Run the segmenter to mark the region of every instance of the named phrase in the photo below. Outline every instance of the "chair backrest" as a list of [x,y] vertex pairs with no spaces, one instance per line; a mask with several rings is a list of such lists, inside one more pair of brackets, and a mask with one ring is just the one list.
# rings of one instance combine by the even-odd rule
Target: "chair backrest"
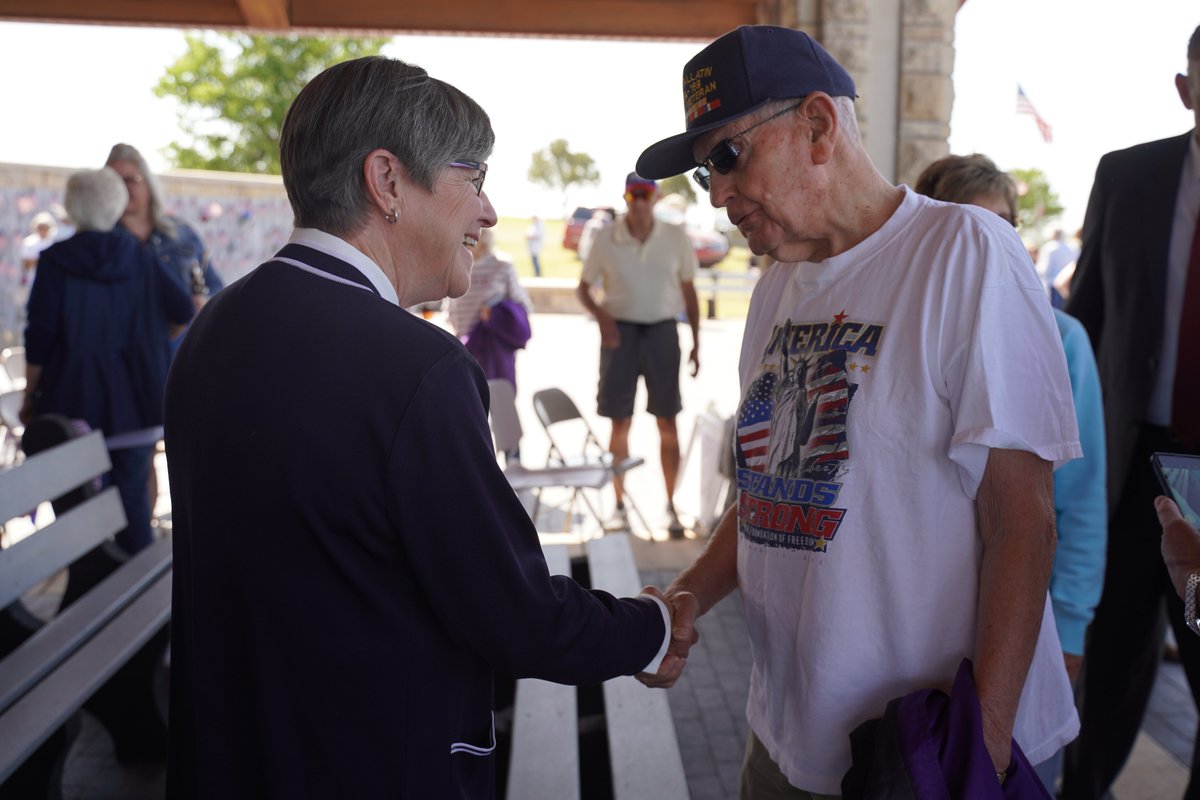
[[518,451],[521,438],[523,433],[515,401],[515,387],[509,381],[502,379],[488,380],[490,395],[490,420],[496,452],[508,455]]
[[[571,398],[559,388],[548,388],[536,392],[532,398],[535,412],[544,429],[549,440],[548,464],[571,464],[604,463],[611,459],[606,448]],[[563,441],[580,441],[578,449],[563,447]]]
[[572,399],[562,390],[555,388],[548,388],[536,392],[533,396],[533,404],[537,415],[543,426],[548,427],[558,422],[583,418]]

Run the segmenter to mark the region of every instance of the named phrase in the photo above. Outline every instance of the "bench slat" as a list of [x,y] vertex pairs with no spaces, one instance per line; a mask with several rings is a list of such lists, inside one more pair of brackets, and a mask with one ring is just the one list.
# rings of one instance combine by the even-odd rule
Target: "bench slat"
[[[0,608],[6,607],[31,588],[59,571],[125,527],[126,522],[117,487],[110,487],[55,519],[54,523],[39,530],[8,548],[0,551]],[[0,478],[0,488],[6,484]]]
[[172,562],[172,544],[170,540],[159,540],[135,556],[65,610],[4,659],[0,679],[0,713],[7,709],[35,684],[76,651],[99,630],[140,596],[148,586],[170,569]]
[[[506,798],[554,798],[564,800],[577,800],[580,796],[576,688],[535,679],[522,679],[517,682],[514,704],[513,731]],[[548,545],[543,548],[551,574],[570,575],[568,548],[564,545]]]
[[[605,682],[603,688],[614,797],[618,800],[643,800],[650,797],[659,800],[686,800],[690,796],[666,691],[648,689],[628,675]],[[592,588],[607,590],[617,596],[636,596],[642,587],[627,534],[610,534],[600,538],[589,540],[587,546]]]
[[93,431],[30,457],[0,474],[0,524],[28,513],[42,502],[55,499],[97,476],[110,471],[111,464],[101,431]]
[[49,676],[28,692],[0,717],[0,783],[4,780],[143,645],[170,620],[172,573],[168,571],[128,606],[122,614],[108,624]]

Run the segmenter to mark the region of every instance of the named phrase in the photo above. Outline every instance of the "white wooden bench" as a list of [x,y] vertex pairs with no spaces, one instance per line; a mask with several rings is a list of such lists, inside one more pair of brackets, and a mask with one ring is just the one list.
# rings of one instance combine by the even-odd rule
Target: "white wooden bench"
[[[13,774],[156,634],[163,630],[170,618],[172,543],[164,539],[131,558],[55,616],[0,660],[0,782],[34,782],[51,776],[33,777]],[[125,517],[116,487],[107,488],[57,517],[55,521],[0,552],[0,609],[19,603],[23,594],[94,550],[125,526]],[[0,520],[7,521],[20,517],[43,502],[53,500],[107,472],[110,466],[102,435],[97,431],[33,456],[0,474]]]
[[[689,793],[666,692],[646,688],[627,675],[603,683],[604,713],[614,800],[687,800]],[[581,793],[576,688],[526,678],[517,682],[511,752],[506,793],[507,800],[535,800],[541,798],[577,800]],[[636,596],[642,588],[627,534],[611,534],[586,543],[591,586],[619,596]],[[566,545],[552,545],[544,548],[552,573],[571,574]]]

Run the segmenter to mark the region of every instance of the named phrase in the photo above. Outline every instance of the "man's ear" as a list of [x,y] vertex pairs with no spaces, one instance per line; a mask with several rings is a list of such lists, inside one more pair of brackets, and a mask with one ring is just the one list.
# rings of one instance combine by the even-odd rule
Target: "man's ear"
[[384,218],[392,217],[391,222],[401,208],[404,188],[408,180],[407,172],[393,153],[381,148],[371,151],[365,158],[363,164],[364,181],[370,202]]
[[831,159],[839,137],[838,110],[832,98],[822,92],[814,92],[808,99],[801,111],[809,125],[809,133],[811,156],[813,164],[825,164]]
[[1188,84],[1188,79],[1186,75],[1182,74],[1177,74],[1175,78],[1176,87],[1185,108],[1189,110],[1193,110],[1193,104]]

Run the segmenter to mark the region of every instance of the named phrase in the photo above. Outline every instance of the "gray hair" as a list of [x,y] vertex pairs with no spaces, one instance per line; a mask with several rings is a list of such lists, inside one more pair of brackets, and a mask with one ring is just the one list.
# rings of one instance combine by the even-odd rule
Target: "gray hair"
[[[853,98],[845,96],[830,97],[835,106],[838,117],[838,125],[844,137],[854,144],[861,144],[861,135],[856,116],[856,111]],[[803,97],[794,97],[774,101],[764,106],[757,114],[754,121],[758,122],[769,118],[802,101]]]
[[164,194],[157,177],[151,172],[147,163],[139,151],[130,144],[120,143],[113,146],[105,163],[106,167],[118,162],[128,162],[135,166],[147,184],[150,197],[150,211],[153,228],[172,239],[177,238],[177,227],[175,222],[166,212],[163,202]]
[[67,212],[79,231],[110,231],[121,217],[128,203],[128,193],[121,176],[108,166],[97,170],[84,170],[72,174],[67,181],[64,202]]
[[422,68],[380,55],[344,61],[321,72],[300,91],[287,113],[280,136],[280,163],[284,185],[294,213],[296,226],[317,228],[341,236],[360,230],[370,213],[362,165],[367,155],[377,148],[393,153],[414,180],[432,193],[435,177],[454,160],[484,161],[491,152],[495,140],[488,116],[476,102],[455,87],[431,77]]

